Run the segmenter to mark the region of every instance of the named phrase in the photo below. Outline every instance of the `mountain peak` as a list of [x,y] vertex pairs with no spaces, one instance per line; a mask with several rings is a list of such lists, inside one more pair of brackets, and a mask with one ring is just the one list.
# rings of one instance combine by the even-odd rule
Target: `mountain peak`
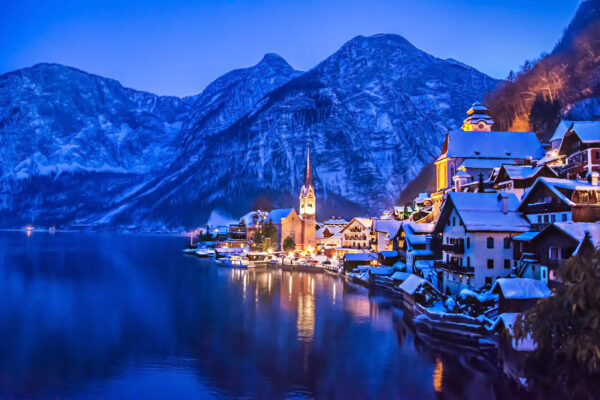
[[279,55],[275,53],[266,53],[261,60],[257,65],[281,66],[288,68],[292,68],[286,60]]

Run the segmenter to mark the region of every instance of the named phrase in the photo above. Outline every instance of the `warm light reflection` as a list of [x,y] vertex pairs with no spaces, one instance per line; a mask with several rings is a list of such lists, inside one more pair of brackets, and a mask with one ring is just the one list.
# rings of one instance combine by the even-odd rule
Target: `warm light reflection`
[[246,299],[247,285],[247,275],[245,274],[243,274],[243,297],[244,301]]
[[433,387],[435,392],[442,392],[443,367],[442,359],[439,357],[437,358],[436,359],[436,363],[434,372],[433,377]]
[[335,280],[332,285],[332,304],[336,305],[335,304],[336,300],[336,287]]
[[297,321],[298,339],[303,342],[310,342],[314,339],[315,316],[315,307],[314,296],[306,293],[301,293],[298,298],[298,314]]
[[271,287],[272,277],[270,272],[269,272],[267,281],[268,291],[269,295],[271,292]]

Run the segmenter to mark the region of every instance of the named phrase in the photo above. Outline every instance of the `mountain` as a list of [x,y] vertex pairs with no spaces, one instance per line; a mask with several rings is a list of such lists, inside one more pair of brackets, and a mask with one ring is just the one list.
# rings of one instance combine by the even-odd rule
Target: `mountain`
[[307,142],[310,141],[320,216],[378,212],[382,207],[392,205],[404,186],[438,154],[446,131],[460,126],[465,111],[473,101],[495,87],[496,81],[465,65],[436,58],[419,50],[398,35],[377,35],[370,37],[356,37],[312,70],[293,79],[266,95],[252,110],[226,129],[207,136],[200,125],[191,135],[204,138],[181,153],[196,155],[195,161],[188,159],[175,161],[176,168],[172,168],[134,196],[114,205],[115,209],[125,206],[135,222],[150,221],[156,216],[170,215],[167,224],[176,226],[187,220],[199,225],[216,208],[234,215],[250,208],[261,195],[267,195],[276,206],[295,205],[303,174]]
[[202,224],[214,210],[237,217],[260,202],[280,206],[296,205],[309,140],[318,200],[318,216],[371,213],[393,204],[399,193],[439,152],[446,131],[459,127],[468,106],[498,85],[495,80],[455,60],[441,60],[418,49],[398,35],[377,35],[369,37],[358,36],[345,44],[335,53],[307,73],[296,71],[280,57],[269,53],[254,67],[232,71],[213,82],[199,95],[183,98],[163,97],[124,88],[117,82],[58,65],[43,64],[0,76],[0,136],[6,145],[1,147],[2,171],[0,178],[0,226],[97,224],[114,228],[133,224],[144,227],[192,227]]
[[586,101],[600,96],[600,30],[600,0],[584,0],[580,5],[575,15],[551,53],[544,55],[536,62],[526,61],[518,74],[511,74],[508,80],[499,85],[498,89],[488,95],[486,101],[496,122],[495,128],[499,130],[535,131],[541,140],[546,141],[550,138],[561,118],[583,119],[595,113],[586,111],[587,106],[594,106],[594,101]]

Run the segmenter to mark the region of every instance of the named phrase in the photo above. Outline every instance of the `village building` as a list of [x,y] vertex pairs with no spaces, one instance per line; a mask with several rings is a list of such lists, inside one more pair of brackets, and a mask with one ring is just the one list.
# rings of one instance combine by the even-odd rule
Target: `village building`
[[558,150],[559,155],[566,157],[566,164],[564,168],[564,172],[567,178],[585,178],[589,172],[600,172],[600,121],[581,121],[579,122],[573,122],[569,130],[565,133]]
[[343,247],[349,249],[354,249],[371,250],[371,237],[370,233],[372,225],[371,219],[367,218],[357,218],[352,219],[342,230],[343,239]]
[[436,192],[432,194],[434,219],[438,216],[447,192],[455,190],[454,178],[461,167],[463,171],[459,177],[464,185],[478,180],[479,176],[488,177],[494,168],[499,167],[503,164],[513,164],[518,165],[531,164],[533,160],[541,159],[545,153],[535,133],[531,132],[507,132],[491,131],[493,121],[487,109],[479,103],[475,103],[468,112],[469,117],[464,121],[462,130],[449,132],[446,136],[441,153],[435,163],[436,167]]
[[527,232],[514,237],[514,258],[519,260],[515,271],[518,276],[540,280],[546,282],[551,287],[555,287],[561,284],[556,272],[571,256],[578,254],[589,256],[594,249],[600,246],[600,222],[570,222],[556,222],[547,226],[540,232]]
[[403,222],[390,219],[373,219],[371,233],[372,249],[377,252],[388,250],[393,250],[393,239],[397,234]]
[[396,237],[400,260],[405,263],[407,272],[415,273],[423,277],[423,271],[416,267],[419,261],[431,261],[435,258],[430,246],[431,239],[431,235],[434,229],[435,225],[431,223],[418,223],[411,221],[403,224]]
[[544,281],[527,278],[499,278],[494,284],[492,288],[492,293],[499,295],[498,304],[498,311],[500,314],[507,313],[520,313],[534,306],[539,299],[549,297],[552,293]]
[[315,236],[316,240],[316,246],[323,248],[338,248],[342,247],[342,235],[341,230],[344,228],[336,225],[330,225],[324,224],[321,228],[317,229]]
[[491,286],[496,279],[512,273],[513,262],[512,237],[530,230],[529,223],[517,212],[518,200],[513,193],[463,193],[449,192],[435,227],[434,234],[442,236],[442,260],[435,265],[443,271],[443,291],[455,294],[464,288],[477,289],[487,285]]
[[540,231],[551,223],[571,221],[582,222],[592,222],[600,220],[600,187],[596,176],[592,182],[554,178],[541,177],[536,180],[532,186],[525,194],[519,206],[518,211],[524,214],[531,224],[531,230]]
[[503,164],[494,178],[493,186],[495,190],[509,192],[514,194],[521,200],[524,194],[533,184],[538,177],[544,177],[557,178],[558,176],[552,168],[546,165],[541,166],[523,165],[511,165]]

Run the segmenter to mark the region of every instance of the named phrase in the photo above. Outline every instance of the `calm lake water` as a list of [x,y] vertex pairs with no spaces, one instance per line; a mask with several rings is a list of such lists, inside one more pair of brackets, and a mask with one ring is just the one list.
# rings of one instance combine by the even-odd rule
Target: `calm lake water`
[[453,351],[452,346],[438,346],[417,338],[404,321],[402,313],[383,297],[370,297],[367,290],[326,274],[289,273],[278,270],[248,271],[217,268],[212,262],[181,254],[186,238],[96,234],[0,232],[0,398],[100,398],[129,399],[268,398],[497,399],[521,397],[490,364],[477,360],[476,355]]

